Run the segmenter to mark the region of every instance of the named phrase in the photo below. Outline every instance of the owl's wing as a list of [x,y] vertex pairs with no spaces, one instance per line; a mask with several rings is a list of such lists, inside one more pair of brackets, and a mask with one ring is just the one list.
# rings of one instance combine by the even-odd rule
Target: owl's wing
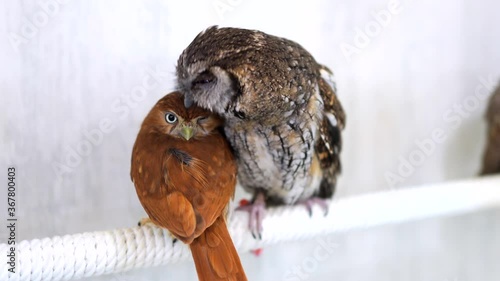
[[341,170],[340,153],[342,146],[341,131],[345,126],[345,121],[346,117],[341,104],[336,95],[336,88],[332,78],[333,74],[326,66],[320,66],[320,70],[322,77],[318,80],[320,95],[324,104],[324,110],[323,119],[319,129],[320,133],[320,137],[316,143],[315,148],[316,152],[323,174],[323,178],[320,187],[319,196],[323,198],[330,198],[333,194],[336,182],[336,178]]
[[[213,222],[207,225],[204,220],[200,220],[199,215],[193,205],[194,198],[200,198],[198,190],[206,190],[208,183],[204,167],[204,162],[191,156],[187,153],[181,150],[171,148],[159,157],[149,157],[150,161],[143,163],[142,169],[142,173],[137,172],[138,169],[133,169],[134,173],[132,175],[133,179],[138,191],[138,195],[143,206],[151,220],[157,225],[167,229],[178,238],[184,242],[189,243],[207,227]],[[159,159],[158,163],[150,159]]]
[[189,243],[194,239],[194,235],[197,225],[195,212],[191,203],[182,193],[175,191],[171,193],[159,195],[160,194],[152,194],[149,196],[142,197],[143,206],[152,222],[159,226],[167,229],[178,238],[184,242]]
[[333,72],[328,68],[326,66],[320,65],[320,69],[321,77],[319,80],[319,89],[321,97],[324,103],[324,112],[332,114],[335,118],[336,122],[335,126],[337,126],[342,130],[345,125],[345,121],[346,117],[344,111],[340,102],[337,97],[336,92],[336,84],[333,77]]

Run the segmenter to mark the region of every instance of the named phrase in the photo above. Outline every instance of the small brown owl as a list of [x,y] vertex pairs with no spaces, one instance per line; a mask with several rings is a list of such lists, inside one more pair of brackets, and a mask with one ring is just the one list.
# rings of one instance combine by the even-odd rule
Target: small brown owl
[[483,157],[483,164],[481,174],[484,175],[489,174],[500,173],[500,88],[499,86],[490,99],[486,115],[488,126],[488,133],[486,149],[485,149]]
[[263,217],[265,204],[287,204],[304,203],[310,211],[312,203],[316,203],[328,210],[324,200],[332,197],[340,170],[341,132],[345,123],[345,115],[330,79],[331,71],[315,61],[311,54],[295,42],[258,31],[233,28],[219,28],[214,26],[200,33],[183,52],[178,60],[177,71],[178,88],[185,93],[185,105],[190,106],[193,102],[226,118],[225,132],[237,156],[239,181],[243,187],[254,194],[252,204],[245,208],[250,212],[250,227],[254,235],[260,236],[262,230],[261,221]]
[[134,183],[139,200],[153,223],[168,230],[178,239],[189,245],[200,281],[223,281],[234,280],[243,281],[247,279],[226,225],[225,217],[228,204],[235,192],[237,167],[230,146],[219,130],[222,120],[215,115],[199,107],[184,108],[182,93],[175,92],[167,95],[158,101],[144,120],[133,148],[131,166],[131,177]]

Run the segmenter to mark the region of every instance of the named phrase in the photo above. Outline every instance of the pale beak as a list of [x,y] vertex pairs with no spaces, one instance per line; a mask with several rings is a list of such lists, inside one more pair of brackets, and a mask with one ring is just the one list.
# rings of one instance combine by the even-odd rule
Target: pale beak
[[184,97],[184,104],[185,108],[190,108],[193,104],[193,100],[191,95],[189,94],[185,94]]
[[189,126],[183,126],[181,129],[181,133],[182,137],[186,140],[189,140],[193,135],[193,128]]

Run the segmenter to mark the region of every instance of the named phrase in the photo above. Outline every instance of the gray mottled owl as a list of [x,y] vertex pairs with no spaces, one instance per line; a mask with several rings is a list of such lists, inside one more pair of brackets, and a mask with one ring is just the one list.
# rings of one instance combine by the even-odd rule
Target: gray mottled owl
[[483,162],[481,174],[483,175],[500,173],[500,85],[493,94],[489,101],[486,117],[488,125],[487,145],[486,146],[483,157]]
[[200,33],[179,57],[177,68],[177,86],[185,95],[185,105],[190,106],[193,102],[226,118],[225,133],[235,151],[238,160],[240,185],[255,195],[250,206],[246,207],[249,212],[252,234],[260,235],[262,228],[261,223],[264,213],[265,204],[287,204],[304,203],[310,211],[313,202],[327,209],[324,199],[332,198],[340,169],[341,133],[345,123],[345,114],[335,92],[335,86],[329,84],[331,73],[327,68],[317,63],[310,53],[295,42],[258,31],[233,28],[219,28],[214,26]]

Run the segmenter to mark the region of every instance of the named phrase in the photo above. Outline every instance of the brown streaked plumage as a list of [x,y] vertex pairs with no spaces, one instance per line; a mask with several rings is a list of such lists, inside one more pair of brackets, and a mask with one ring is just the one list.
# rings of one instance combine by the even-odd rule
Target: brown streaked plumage
[[340,169],[341,133],[345,125],[345,114],[336,94],[336,89],[331,80],[332,71],[317,62],[309,52],[295,42],[259,31],[235,28],[219,28],[215,26],[201,32],[183,52],[177,62],[177,85],[185,94],[185,102],[187,106],[193,103],[222,115],[226,121],[224,129],[238,159],[238,175],[241,185],[248,191],[254,193],[253,204],[246,209],[250,212],[251,233],[260,236],[265,204],[289,204],[304,203],[311,211],[311,202],[318,203],[326,209],[327,205],[322,200],[332,198]]
[[500,87],[498,87],[490,99],[487,110],[486,117],[488,128],[487,144],[483,156],[483,163],[481,173],[483,175],[491,174],[500,173]]
[[203,108],[193,107],[185,109],[181,92],[174,92],[160,99],[145,118],[139,132],[133,149],[131,165],[131,177],[142,205],[153,223],[168,230],[177,238],[190,246],[195,263],[199,280],[246,280],[245,274],[227,228],[225,218],[227,205],[233,196],[236,183],[236,164],[229,145],[219,130],[223,120]]

